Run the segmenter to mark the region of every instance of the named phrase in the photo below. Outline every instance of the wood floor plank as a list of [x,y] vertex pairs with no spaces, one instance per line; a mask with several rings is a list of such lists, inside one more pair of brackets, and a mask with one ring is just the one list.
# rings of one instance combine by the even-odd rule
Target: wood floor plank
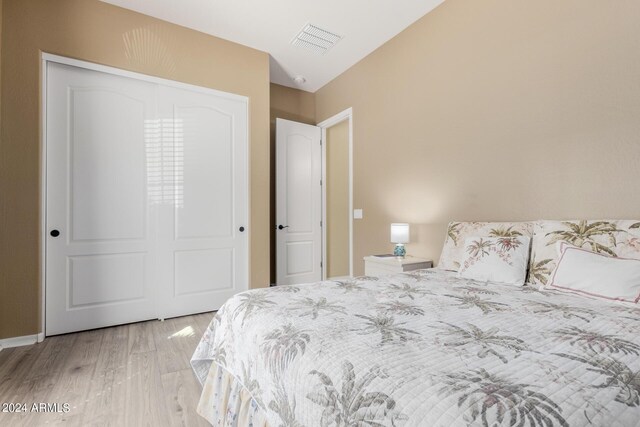
[[0,365],[0,402],[6,402],[10,393],[12,392],[12,388],[10,386],[13,375],[12,374],[13,367],[18,363],[20,356],[16,352],[24,351],[24,347],[20,348],[14,348],[4,349],[0,354],[3,356],[2,361],[2,365]]
[[200,387],[196,378],[190,368],[182,371],[173,372],[162,375],[162,380],[166,404],[167,406],[170,424],[172,426],[208,426],[209,424],[195,412],[200,396]]
[[[62,377],[68,357],[68,353],[76,342],[78,334],[70,334],[61,336],[52,337],[39,344],[29,346],[29,350],[34,352],[35,357],[29,364],[29,368],[26,373],[17,375],[9,386],[14,390],[14,396],[13,401],[18,401],[26,404],[30,407],[34,404],[54,402],[49,400],[53,389]],[[53,419],[54,415],[30,412],[26,414],[12,414],[11,425],[20,426],[40,425],[45,423],[45,418]]]
[[[69,404],[69,413],[32,413],[27,420],[30,425],[47,424],[55,425],[61,423],[69,425],[80,425],[90,387],[105,330],[101,329],[76,334],[71,347],[67,346],[61,372],[54,384],[43,397],[43,403]],[[67,335],[68,340],[73,340],[72,336]]]
[[130,353],[139,353],[151,351],[156,351],[155,343],[152,332],[154,323],[159,322],[156,320],[152,320],[154,321],[140,322],[127,325],[129,330],[129,339],[128,348]]
[[67,352],[63,369],[63,375],[56,383],[50,393],[52,397],[64,397],[66,401],[70,403],[77,408],[84,405],[84,400],[88,392],[91,379],[94,373],[95,365],[98,359],[104,330],[96,330],[78,334],[76,339],[71,348]]
[[51,337],[47,339],[37,347],[39,354],[33,365],[38,368],[31,370],[26,379],[36,384],[36,391],[40,392],[44,390],[48,391],[56,384],[59,377],[61,375],[70,350],[73,346],[78,338],[77,334],[66,335]]
[[172,339],[175,340],[185,358],[190,360],[202,336],[196,323],[196,320],[192,317],[180,317],[176,318],[170,319],[176,331]]
[[127,381],[127,375],[129,360],[129,336],[130,330],[127,324],[119,327],[111,328],[105,330],[99,355],[86,402],[82,424],[84,426],[107,426],[111,425],[118,426],[126,425],[125,412]]
[[145,352],[147,353],[131,354],[127,372],[127,390],[125,406],[126,425],[137,426],[159,426],[168,424],[168,416],[156,352]]
[[216,313],[215,312],[212,312],[208,313],[204,313],[194,316],[196,323],[199,327],[200,336],[204,333],[213,319]]
[[[45,388],[44,384],[50,384],[46,381],[41,381],[41,378],[54,377],[60,371],[59,367],[54,366],[54,361],[59,361],[63,358],[57,358],[55,349],[59,346],[59,342],[55,340],[46,340],[46,342],[29,346],[15,348],[12,356],[14,360],[8,361],[8,368],[6,373],[1,380],[2,387],[5,391],[0,391],[0,399],[5,402],[8,401],[15,401],[26,395],[31,395]],[[69,337],[65,339],[75,341],[75,337]],[[37,365],[40,369],[33,369]],[[45,358],[43,354],[47,355]]]
[[[12,349],[11,354],[6,363],[3,375],[0,380],[3,385],[12,383],[16,380],[19,381],[25,377],[33,365],[35,360],[38,356],[38,352],[35,346],[25,346]],[[0,396],[5,399],[13,397],[11,392],[16,392],[17,390],[4,386],[0,392]]]
[[174,337],[177,331],[170,319],[157,323],[153,329],[155,344],[157,350],[159,367],[161,374],[178,371],[188,368],[189,360],[184,360],[184,356]]
[[190,316],[170,319],[169,321],[173,326],[176,331],[171,338],[172,341],[177,353],[180,354],[178,360],[184,361],[183,369],[191,369],[190,360],[202,336],[197,330],[197,326],[195,324],[195,320]]
[[4,375],[4,371],[8,368],[7,367],[8,362],[16,348],[5,348],[0,351],[0,379],[2,379]]
[[190,368],[190,358],[204,330],[212,318],[213,312],[194,316],[122,326],[45,338],[44,342],[36,345],[3,350],[0,354],[0,402],[51,403],[69,403],[71,410],[67,413],[0,414],[0,426],[12,427],[50,425],[83,426],[172,426],[176,425],[197,426],[208,424],[195,412],[201,389]]

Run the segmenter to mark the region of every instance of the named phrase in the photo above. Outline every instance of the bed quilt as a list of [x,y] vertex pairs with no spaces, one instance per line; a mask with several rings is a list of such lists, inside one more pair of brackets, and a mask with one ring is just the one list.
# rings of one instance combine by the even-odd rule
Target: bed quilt
[[[460,279],[453,273],[432,269],[384,277],[362,277],[340,282],[326,282],[248,291],[234,296],[216,314],[193,356],[192,365],[201,383],[205,384],[212,364],[229,372],[251,395],[256,405],[262,410],[270,426],[547,426],[640,426],[640,308],[527,286],[520,288]],[[203,395],[205,405],[214,398]]]

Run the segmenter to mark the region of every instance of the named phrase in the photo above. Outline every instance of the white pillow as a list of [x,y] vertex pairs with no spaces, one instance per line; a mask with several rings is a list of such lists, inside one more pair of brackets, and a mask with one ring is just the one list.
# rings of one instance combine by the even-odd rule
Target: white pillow
[[640,299],[640,260],[635,259],[617,258],[603,255],[569,245],[563,244],[561,248],[561,256],[552,277],[550,287],[607,299],[637,303]]
[[480,281],[500,282],[523,287],[525,281],[530,245],[530,238],[525,236],[514,236],[512,237],[472,237],[465,239],[465,256],[462,260],[458,276],[464,278]]

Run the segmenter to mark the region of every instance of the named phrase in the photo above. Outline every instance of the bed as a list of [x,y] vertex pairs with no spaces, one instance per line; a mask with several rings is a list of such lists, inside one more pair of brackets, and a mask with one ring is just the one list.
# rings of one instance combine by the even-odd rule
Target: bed
[[460,278],[457,273],[436,268],[382,277],[361,277],[339,282],[331,281],[248,291],[231,298],[215,316],[193,356],[192,366],[204,389],[197,410],[213,425],[270,426],[465,426],[469,425],[552,426],[640,426],[640,309],[637,305],[591,298],[530,285],[519,287]]

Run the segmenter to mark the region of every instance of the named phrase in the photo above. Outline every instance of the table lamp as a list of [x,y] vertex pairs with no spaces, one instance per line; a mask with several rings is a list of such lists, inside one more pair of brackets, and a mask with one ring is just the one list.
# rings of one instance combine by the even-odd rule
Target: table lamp
[[399,258],[405,258],[406,252],[404,245],[405,243],[409,243],[410,228],[408,223],[392,223],[390,228],[391,242],[396,244],[394,251],[394,255]]

